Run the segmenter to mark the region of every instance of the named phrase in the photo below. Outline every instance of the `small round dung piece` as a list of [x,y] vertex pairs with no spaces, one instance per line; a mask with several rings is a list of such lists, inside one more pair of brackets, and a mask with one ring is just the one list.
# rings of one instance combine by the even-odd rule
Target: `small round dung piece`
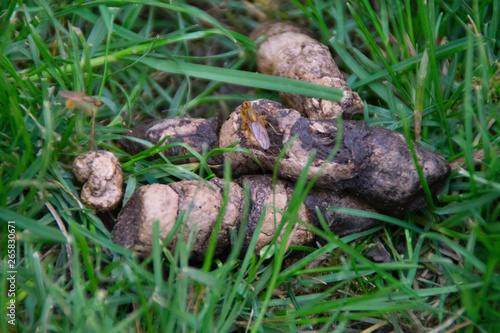
[[121,165],[118,160],[111,152],[101,150],[88,152],[83,156],[78,156],[73,163],[73,172],[80,183],[84,183],[81,193],[81,198],[84,205],[89,208],[104,212],[114,210],[118,205],[122,197],[122,187],[123,177]]

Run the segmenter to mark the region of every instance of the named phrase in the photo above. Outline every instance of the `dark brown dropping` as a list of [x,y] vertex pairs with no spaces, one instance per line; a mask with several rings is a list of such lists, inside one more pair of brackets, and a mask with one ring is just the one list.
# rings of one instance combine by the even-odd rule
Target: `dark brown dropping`
[[[277,174],[282,178],[296,181],[306,166],[309,157],[313,152],[315,157],[308,172],[309,179],[322,170],[321,175],[315,183],[315,187],[349,192],[383,213],[394,216],[398,216],[423,207],[428,203],[423,190],[406,141],[402,134],[387,129],[369,126],[364,122],[348,120],[343,121],[342,141],[335,157],[322,168],[325,161],[335,146],[338,132],[337,121],[316,121],[301,117],[297,111],[285,108],[278,103],[266,100],[252,101],[253,107],[263,115],[267,115],[268,120],[280,134],[275,134],[269,130],[271,146],[266,152],[254,144],[240,128],[241,121],[238,108],[222,126],[219,146],[224,147],[240,138],[239,147],[249,149],[260,162],[262,167],[255,162],[249,154],[237,152],[224,154],[230,159],[234,170],[240,173],[252,173],[264,170],[272,171],[281,150],[293,137],[297,137],[281,159]],[[448,163],[443,157],[416,144],[417,155],[432,193],[436,194],[442,187],[450,171]]]
[[[281,214],[275,212],[270,208],[265,208],[266,203],[270,203],[272,208],[273,202],[273,195],[272,178],[263,176],[245,176],[241,178],[242,188],[245,184],[250,187],[251,207],[245,234],[245,240],[244,249],[248,246],[254,234],[260,219],[263,209],[267,209],[266,210],[256,247],[256,252],[260,251],[264,246],[269,244],[275,234],[275,213],[277,226],[281,221]],[[279,210],[285,210],[287,205],[287,197],[285,188],[281,182],[275,186],[275,198],[274,207]]]
[[359,232],[381,225],[382,221],[352,215],[328,211],[328,208],[335,207],[349,208],[363,211],[376,212],[371,206],[361,201],[354,196],[325,190],[314,190],[309,193],[304,202],[310,217],[311,224],[316,225],[320,225],[318,215],[316,211],[317,206],[323,218],[324,218],[331,231],[336,235],[340,237]]
[[[183,118],[176,117],[159,120],[147,120],[139,124],[131,130],[129,136],[139,138],[150,142],[155,145],[162,140],[165,136],[171,136],[172,138],[165,140],[164,145],[172,143],[182,142],[189,146],[200,154],[203,152],[203,146],[206,146],[207,152],[218,147],[218,133],[217,135],[218,124],[216,120],[210,120],[198,118]],[[121,139],[120,143],[124,146],[125,150],[131,154],[136,154],[146,149],[144,145],[131,140]],[[163,154],[168,157],[173,156],[187,155],[191,154],[185,147],[175,146],[163,151]],[[208,158],[208,162],[212,164],[222,164],[222,156],[217,156]],[[186,160],[181,160],[177,163],[196,162],[199,160],[193,157]]]
[[368,259],[374,262],[387,263],[393,262],[393,261],[389,253],[385,250],[381,244],[378,244],[378,246],[369,251],[365,256]]

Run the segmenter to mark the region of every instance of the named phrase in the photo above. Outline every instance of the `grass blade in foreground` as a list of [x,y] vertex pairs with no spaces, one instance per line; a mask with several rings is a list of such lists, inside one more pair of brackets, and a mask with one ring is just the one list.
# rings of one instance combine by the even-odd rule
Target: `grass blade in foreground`
[[[154,58],[144,58],[139,61],[143,64],[162,71],[207,79],[251,87],[280,91],[298,94],[325,99],[339,101],[343,98],[344,91],[336,88],[319,85],[307,82],[256,73],[242,71],[196,64],[178,62],[171,60],[166,60]],[[135,57],[124,57],[133,61],[140,59]]]

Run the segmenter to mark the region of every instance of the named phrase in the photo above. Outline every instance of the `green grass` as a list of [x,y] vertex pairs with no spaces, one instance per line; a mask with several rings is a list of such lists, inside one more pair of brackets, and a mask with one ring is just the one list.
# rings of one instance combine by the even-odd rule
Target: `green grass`
[[[140,185],[213,177],[205,159],[224,150],[198,155],[201,166],[172,164],[173,159],[146,160],[158,147],[132,157],[113,143],[141,119],[185,115],[223,118],[245,99],[277,98],[276,91],[300,92],[336,100],[340,97],[338,89],[316,88],[306,83],[254,74],[255,44],[246,36],[258,23],[241,1],[198,1],[197,8],[182,2],[128,1],[66,2],[41,0],[2,2],[0,12],[0,209],[2,257],[0,287],[8,290],[8,247],[9,221],[15,221],[15,250],[17,330],[25,332],[77,332],[234,331],[271,332],[315,329],[324,332],[356,331],[386,325],[393,331],[425,331],[495,332],[500,330],[500,223],[499,103],[500,99],[500,1],[467,1],[381,0],[284,2],[276,8],[261,8],[270,18],[299,22],[314,31],[331,50],[352,89],[358,92],[366,104],[363,120],[374,126],[381,126],[402,132],[409,142],[420,129],[420,145],[444,155],[450,162],[462,158],[462,166],[454,170],[438,198],[429,198],[431,205],[400,220],[371,214],[388,225],[340,239],[324,227],[313,230],[326,241],[324,246],[301,248],[308,255],[284,268],[288,253],[280,246],[270,246],[273,256],[267,261],[249,251],[240,256],[241,234],[235,233],[233,250],[225,263],[208,256],[202,269],[188,264],[190,242],[180,242],[174,252],[167,251],[156,244],[152,256],[141,261],[128,250],[114,244],[107,228],[109,217],[85,208],[78,201],[80,188],[71,171],[72,159],[89,149],[90,117],[64,108],[64,101],[56,94],[58,90],[82,91],[99,98],[106,104],[97,112],[96,145],[116,154],[123,166],[126,198]],[[301,178],[285,216],[287,221],[296,221],[298,207],[310,185]],[[379,244],[390,254],[393,263],[372,263],[365,254]],[[1,314],[7,313],[9,299],[5,292],[0,293]],[[1,332],[14,331],[4,315],[0,325]],[[358,215],[367,213],[340,208],[343,213]],[[324,258],[321,266],[306,266],[318,258]]]

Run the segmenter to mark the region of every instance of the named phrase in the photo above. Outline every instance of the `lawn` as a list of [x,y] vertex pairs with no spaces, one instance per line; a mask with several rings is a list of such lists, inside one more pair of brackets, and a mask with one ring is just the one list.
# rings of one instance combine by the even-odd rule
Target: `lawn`
[[[500,162],[499,158],[500,108],[500,1],[317,0],[291,1],[167,1],[127,0],[74,1],[32,0],[0,3],[0,178],[0,250],[4,259],[0,267],[1,332],[299,332],[500,332]],[[247,36],[263,20],[291,21],[310,30],[330,51],[350,86],[365,103],[364,113],[356,119],[402,133],[411,147],[413,141],[446,157],[453,169],[442,191],[424,208],[398,219],[376,214],[367,215],[386,222],[383,226],[340,238],[328,230],[314,230],[323,241],[312,246],[287,249],[274,242],[267,257],[251,251],[240,253],[242,234],[234,231],[234,248],[224,261],[208,256],[202,266],[189,263],[190,241],[179,241],[173,251],[160,246],[158,226],[154,224],[153,254],[145,259],[112,242],[112,228],[117,212],[99,213],[80,204],[80,185],[71,171],[73,160],[90,149],[91,115],[67,107],[59,91],[85,92],[103,102],[96,113],[94,146],[114,153],[123,166],[125,202],[140,185],[212,178],[212,172],[203,166],[210,151],[200,157],[200,163],[172,164],[176,158],[149,159],[158,149],[132,157],[117,143],[129,129],[145,119],[186,116],[224,120],[242,101],[263,98],[278,100],[280,91],[337,99],[336,90],[316,90],[302,82],[287,82],[274,77],[255,74],[256,44]],[[296,212],[309,185],[302,179],[298,180],[289,212]],[[373,262],[366,255],[376,247],[386,254],[387,262]],[[351,215],[364,212],[345,210]]]

